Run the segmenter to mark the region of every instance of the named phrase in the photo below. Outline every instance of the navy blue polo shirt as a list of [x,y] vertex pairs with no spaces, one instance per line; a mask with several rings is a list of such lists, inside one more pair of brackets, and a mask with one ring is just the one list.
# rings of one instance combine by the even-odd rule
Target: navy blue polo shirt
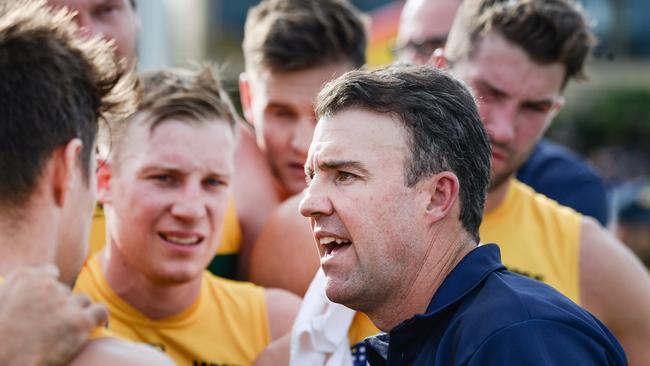
[[425,313],[404,321],[389,332],[365,339],[370,365],[603,365],[627,365],[623,349],[606,327],[592,315],[552,288],[540,282],[507,271],[501,262],[499,248],[494,243],[477,247],[462,259],[447,277],[434,295]]

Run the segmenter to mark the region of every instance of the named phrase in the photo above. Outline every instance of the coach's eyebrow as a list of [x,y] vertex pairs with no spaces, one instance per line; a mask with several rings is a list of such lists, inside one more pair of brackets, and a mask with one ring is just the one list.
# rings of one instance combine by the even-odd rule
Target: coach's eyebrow
[[363,163],[357,161],[341,160],[328,160],[326,161],[322,161],[319,163],[319,167],[324,170],[350,170],[353,172],[357,172],[363,175],[368,176],[373,175],[365,167]]

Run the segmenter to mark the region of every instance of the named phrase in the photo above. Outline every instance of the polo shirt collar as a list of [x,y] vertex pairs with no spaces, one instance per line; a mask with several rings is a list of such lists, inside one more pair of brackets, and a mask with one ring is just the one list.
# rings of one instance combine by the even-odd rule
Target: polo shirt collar
[[481,245],[474,249],[465,256],[448,275],[434,295],[425,313],[416,315],[412,318],[397,326],[395,330],[412,322],[422,318],[429,318],[433,316],[437,313],[461,299],[468,293],[481,283],[488,276],[493,272],[499,270],[504,270],[505,268],[501,261],[500,252],[499,247],[495,244]]
[[501,261],[499,247],[495,244],[488,244],[479,246],[467,254],[448,275],[434,295],[425,313],[417,315],[401,323],[391,330],[389,334],[384,333],[364,339],[368,347],[367,356],[371,364],[383,365],[387,362],[389,348],[405,349],[414,345],[419,333],[418,328],[431,328],[431,322],[436,322],[436,315],[449,306],[459,301],[471,291],[482,283],[492,272],[505,269]]

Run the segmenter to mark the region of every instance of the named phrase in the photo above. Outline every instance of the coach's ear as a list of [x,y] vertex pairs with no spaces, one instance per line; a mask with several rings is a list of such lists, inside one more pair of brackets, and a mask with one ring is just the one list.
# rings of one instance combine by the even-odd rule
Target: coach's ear
[[111,195],[110,182],[113,168],[111,164],[108,160],[101,159],[97,159],[97,171],[96,175],[97,181],[97,193],[98,203],[102,204],[106,204],[111,202]]
[[252,125],[254,124],[253,117],[251,102],[252,99],[250,87],[250,82],[248,77],[246,73],[242,72],[239,76],[239,85],[240,99],[242,107],[243,114],[246,121]]
[[428,62],[428,64],[429,64],[437,68],[442,70],[446,70],[448,66],[448,63],[443,48],[437,48],[433,53],[430,58]]
[[428,196],[428,203],[426,209],[426,215],[429,219],[431,224],[443,219],[451,214],[455,205],[458,200],[459,192],[459,182],[457,177],[453,172],[447,171],[443,171],[425,179],[426,189]]

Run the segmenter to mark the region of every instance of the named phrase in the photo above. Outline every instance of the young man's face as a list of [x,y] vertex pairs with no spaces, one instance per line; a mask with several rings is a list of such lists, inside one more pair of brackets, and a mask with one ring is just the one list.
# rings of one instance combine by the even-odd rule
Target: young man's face
[[130,0],[46,0],[55,7],[64,6],[76,11],[75,20],[85,34],[92,35],[100,35],[107,39],[111,39],[115,40],[118,56],[123,57],[131,64],[135,61],[136,55],[136,42],[139,25],[139,21],[135,10],[131,5]]
[[[111,167],[110,190],[107,196],[102,198],[106,205],[110,241],[128,266],[153,282],[169,284],[188,282],[199,277],[213,257],[222,232],[222,224],[230,191],[229,185],[232,173],[235,141],[231,128],[225,121],[211,121],[190,123],[171,118],[161,123],[151,132],[149,124],[136,119],[128,130],[129,136],[120,148],[119,161]],[[145,118],[141,115],[135,118]]]
[[275,175],[285,192],[289,195],[299,193],[305,188],[304,173],[304,165],[316,122],[314,108],[314,101],[322,86],[327,82],[352,69],[348,63],[338,63],[321,67],[286,73],[274,73],[260,69],[250,71],[247,75],[247,85],[250,97],[249,103],[243,102],[244,106],[249,105],[245,113],[254,126],[258,145],[265,155]]
[[[369,311],[395,296],[403,295],[402,290],[411,283],[427,244],[418,240],[424,231],[424,203],[422,194],[417,187],[407,187],[404,168],[410,155],[405,131],[387,115],[352,109],[338,113],[331,117],[320,121],[316,128],[305,169],[312,177],[300,206],[301,215],[309,217],[321,258],[321,265],[327,278],[326,295],[333,301],[361,311]],[[335,240],[344,241],[340,245]]]
[[528,157],[532,149],[543,134],[557,111],[561,108],[563,102],[560,94],[565,74],[565,67],[559,63],[543,65],[533,62],[521,48],[512,44],[496,33],[492,32],[487,35],[477,46],[473,56],[454,62],[450,70],[454,75],[465,82],[472,88],[477,99],[480,115],[489,136],[492,147],[491,189],[498,187],[512,176]]

